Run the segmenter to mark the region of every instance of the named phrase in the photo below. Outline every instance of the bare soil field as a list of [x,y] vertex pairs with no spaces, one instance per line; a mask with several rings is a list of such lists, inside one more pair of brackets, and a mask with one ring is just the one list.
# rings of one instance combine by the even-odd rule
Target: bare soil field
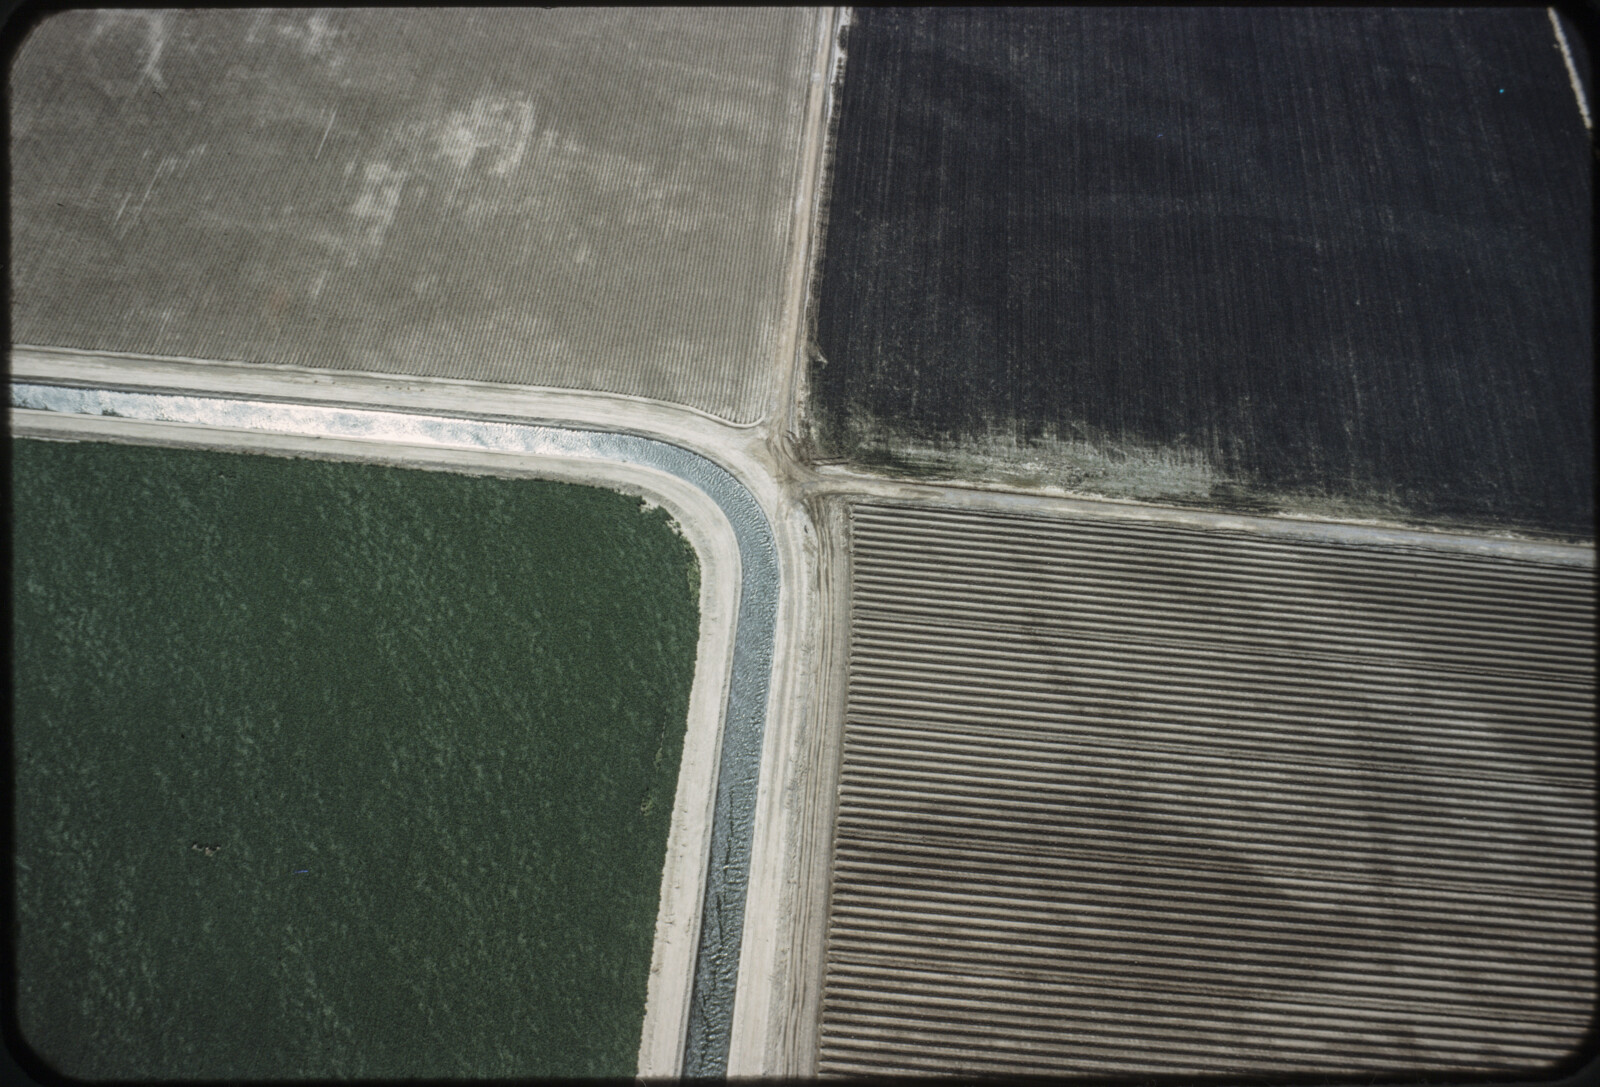
[[849,27],[835,114],[828,203],[813,299],[808,415],[812,459],[882,474],[1213,508],[1592,536],[1594,471],[1590,144],[1581,97],[1587,62],[1577,49],[1572,75],[1545,9],[1130,8],[862,9]]
[[1594,586],[1592,568],[1383,547],[1331,546],[1169,525],[861,504],[850,519],[850,645],[818,1071],[1141,1074],[1534,1071],[1571,1056],[1587,1032],[1595,996]]
[[24,43],[9,73],[13,341],[38,345],[599,390],[685,404],[740,424],[764,413],[781,332],[817,24],[825,14],[801,9],[690,11],[529,9],[64,11],[43,20]]

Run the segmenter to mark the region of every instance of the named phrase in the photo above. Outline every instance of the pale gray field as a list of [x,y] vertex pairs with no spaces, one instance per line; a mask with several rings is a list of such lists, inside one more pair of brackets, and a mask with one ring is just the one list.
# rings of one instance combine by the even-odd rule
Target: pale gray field
[[763,414],[765,370],[776,343],[817,11],[372,10],[67,12],[42,21],[17,55],[11,75],[13,342],[83,349],[508,382],[636,395],[686,405],[741,424]]

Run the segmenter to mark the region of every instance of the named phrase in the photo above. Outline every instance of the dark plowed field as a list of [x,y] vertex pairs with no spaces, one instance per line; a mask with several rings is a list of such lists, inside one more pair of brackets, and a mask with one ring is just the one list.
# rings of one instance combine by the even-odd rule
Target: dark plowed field
[[[1545,9],[1404,10],[1133,7],[1018,11],[861,11],[848,34],[814,327],[812,432],[819,456],[899,469],[995,478],[1162,501],[1593,534],[1590,143],[1555,33]],[[1581,76],[1587,73],[1580,39],[1567,28]]]

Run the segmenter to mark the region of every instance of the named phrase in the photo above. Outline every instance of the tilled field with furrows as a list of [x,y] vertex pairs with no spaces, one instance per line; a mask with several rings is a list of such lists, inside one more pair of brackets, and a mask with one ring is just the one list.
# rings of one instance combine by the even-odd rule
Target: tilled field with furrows
[[819,1071],[1164,1072],[1533,1069],[1564,1058],[1580,1043],[1594,1007],[1595,845],[1593,569],[1429,551],[1334,545],[1200,528],[1003,516],[926,508],[858,506],[853,513],[851,650]]

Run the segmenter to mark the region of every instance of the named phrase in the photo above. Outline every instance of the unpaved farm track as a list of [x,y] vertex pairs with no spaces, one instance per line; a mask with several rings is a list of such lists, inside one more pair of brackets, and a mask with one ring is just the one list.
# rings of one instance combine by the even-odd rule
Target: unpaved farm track
[[828,1073],[906,1071],[1163,1073],[1533,1069],[1571,1054],[1587,1029],[1594,1000],[1595,840],[1593,567],[1380,547],[1319,544],[1197,528],[858,504],[852,515],[851,655],[818,1071]]

